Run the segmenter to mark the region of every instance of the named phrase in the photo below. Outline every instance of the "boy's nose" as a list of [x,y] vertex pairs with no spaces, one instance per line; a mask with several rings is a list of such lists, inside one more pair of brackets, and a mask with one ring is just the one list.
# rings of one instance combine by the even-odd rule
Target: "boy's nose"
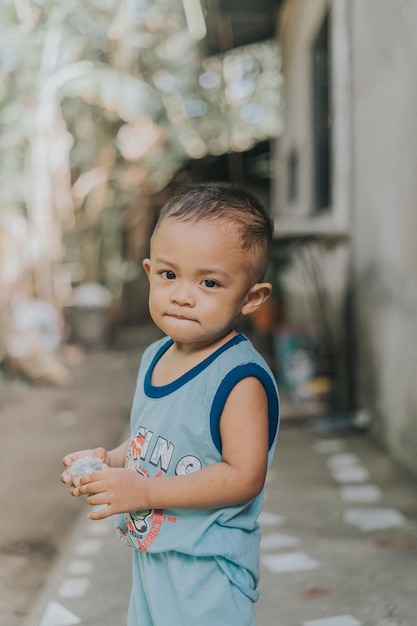
[[181,285],[177,284],[171,295],[170,301],[182,306],[193,306],[195,303],[195,299],[192,291],[191,286],[184,284]]

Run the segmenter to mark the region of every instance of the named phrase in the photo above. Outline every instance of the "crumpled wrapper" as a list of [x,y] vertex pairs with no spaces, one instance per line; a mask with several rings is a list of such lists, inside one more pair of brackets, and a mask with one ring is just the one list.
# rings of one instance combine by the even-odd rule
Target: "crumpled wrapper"
[[71,477],[72,477],[72,481],[75,486],[79,486],[79,482],[81,477],[92,473],[101,469],[102,467],[102,463],[100,459],[91,456],[87,456],[79,459],[74,462],[67,470]]

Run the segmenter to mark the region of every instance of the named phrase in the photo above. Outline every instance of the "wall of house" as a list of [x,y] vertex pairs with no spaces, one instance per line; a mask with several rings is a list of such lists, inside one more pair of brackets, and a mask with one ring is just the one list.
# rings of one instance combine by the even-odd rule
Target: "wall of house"
[[[386,448],[391,456],[417,476],[417,282],[417,123],[417,83],[415,79],[417,3],[413,0],[316,0],[286,0],[280,15],[279,34],[284,63],[286,128],[277,148],[275,207],[277,233],[302,239],[314,233],[320,245],[320,266],[327,293],[327,310],[339,355],[339,370],[346,373],[350,362],[350,376],[345,376],[344,393],[351,394],[354,411],[364,411],[370,418],[370,431]],[[312,43],[327,9],[331,11],[332,35],[332,205],[317,217],[312,215],[312,152],[310,55]],[[292,316],[307,318],[314,304],[315,294],[313,282],[297,264],[287,272],[286,283]],[[289,197],[288,157],[294,149],[298,155],[297,195]]]
[[353,190],[354,206],[352,231],[357,342],[357,380],[359,405],[371,412],[373,433],[386,444],[391,454],[417,476],[417,240],[417,87],[415,69],[417,54],[417,40],[414,27],[417,22],[417,4],[412,0],[377,0],[353,0],[351,8],[353,124]]
[[[332,131],[333,191],[331,205],[313,217],[313,153],[312,103],[313,91],[311,71],[313,45],[330,5],[329,0],[290,0],[283,4],[279,21],[279,37],[283,58],[285,131],[277,146],[274,204],[277,238],[276,246],[290,250],[292,264],[286,269],[283,279],[286,296],[287,321],[290,325],[315,327],[324,337],[331,356],[335,388],[335,409],[340,412],[350,409],[349,383],[346,363],[348,337],[345,331],[346,303],[350,262],[349,232],[351,212],[350,100],[346,8],[345,3],[340,3],[337,11],[332,14],[332,27],[336,35],[331,37],[330,46],[337,56],[338,72],[332,80],[333,127]],[[289,166],[294,154],[296,161],[294,188],[291,193]]]

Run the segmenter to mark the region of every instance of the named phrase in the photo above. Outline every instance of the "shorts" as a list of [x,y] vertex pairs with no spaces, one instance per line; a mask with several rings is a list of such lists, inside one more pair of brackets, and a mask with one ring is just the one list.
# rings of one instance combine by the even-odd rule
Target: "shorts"
[[135,550],[133,557],[133,575],[131,596],[128,615],[128,626],[222,626],[256,626],[252,600],[230,581],[214,558],[189,556],[175,552],[159,553],[149,553]]

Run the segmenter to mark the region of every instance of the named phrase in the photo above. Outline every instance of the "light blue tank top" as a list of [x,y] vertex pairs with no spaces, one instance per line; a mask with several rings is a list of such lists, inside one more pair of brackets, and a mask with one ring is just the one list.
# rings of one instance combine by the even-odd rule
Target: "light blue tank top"
[[[243,334],[238,334],[196,366],[169,384],[157,387],[152,385],[152,372],[159,359],[172,344],[172,339],[165,338],[154,343],[144,353],[139,370],[131,417],[131,437],[125,465],[148,477],[159,477],[185,474],[222,460],[219,424],[224,405],[231,390],[242,378],[255,377],[261,381],[267,394],[269,411],[269,464],[272,458],[277,438],[279,422],[279,400],[275,380],[267,364]],[[123,541],[139,550],[151,552],[174,551],[188,555],[215,558],[229,579],[253,600],[257,599],[258,566],[260,534],[257,519],[261,510],[263,497],[262,493],[249,502],[229,507],[204,510],[172,509],[139,511],[120,516],[117,529]]]

